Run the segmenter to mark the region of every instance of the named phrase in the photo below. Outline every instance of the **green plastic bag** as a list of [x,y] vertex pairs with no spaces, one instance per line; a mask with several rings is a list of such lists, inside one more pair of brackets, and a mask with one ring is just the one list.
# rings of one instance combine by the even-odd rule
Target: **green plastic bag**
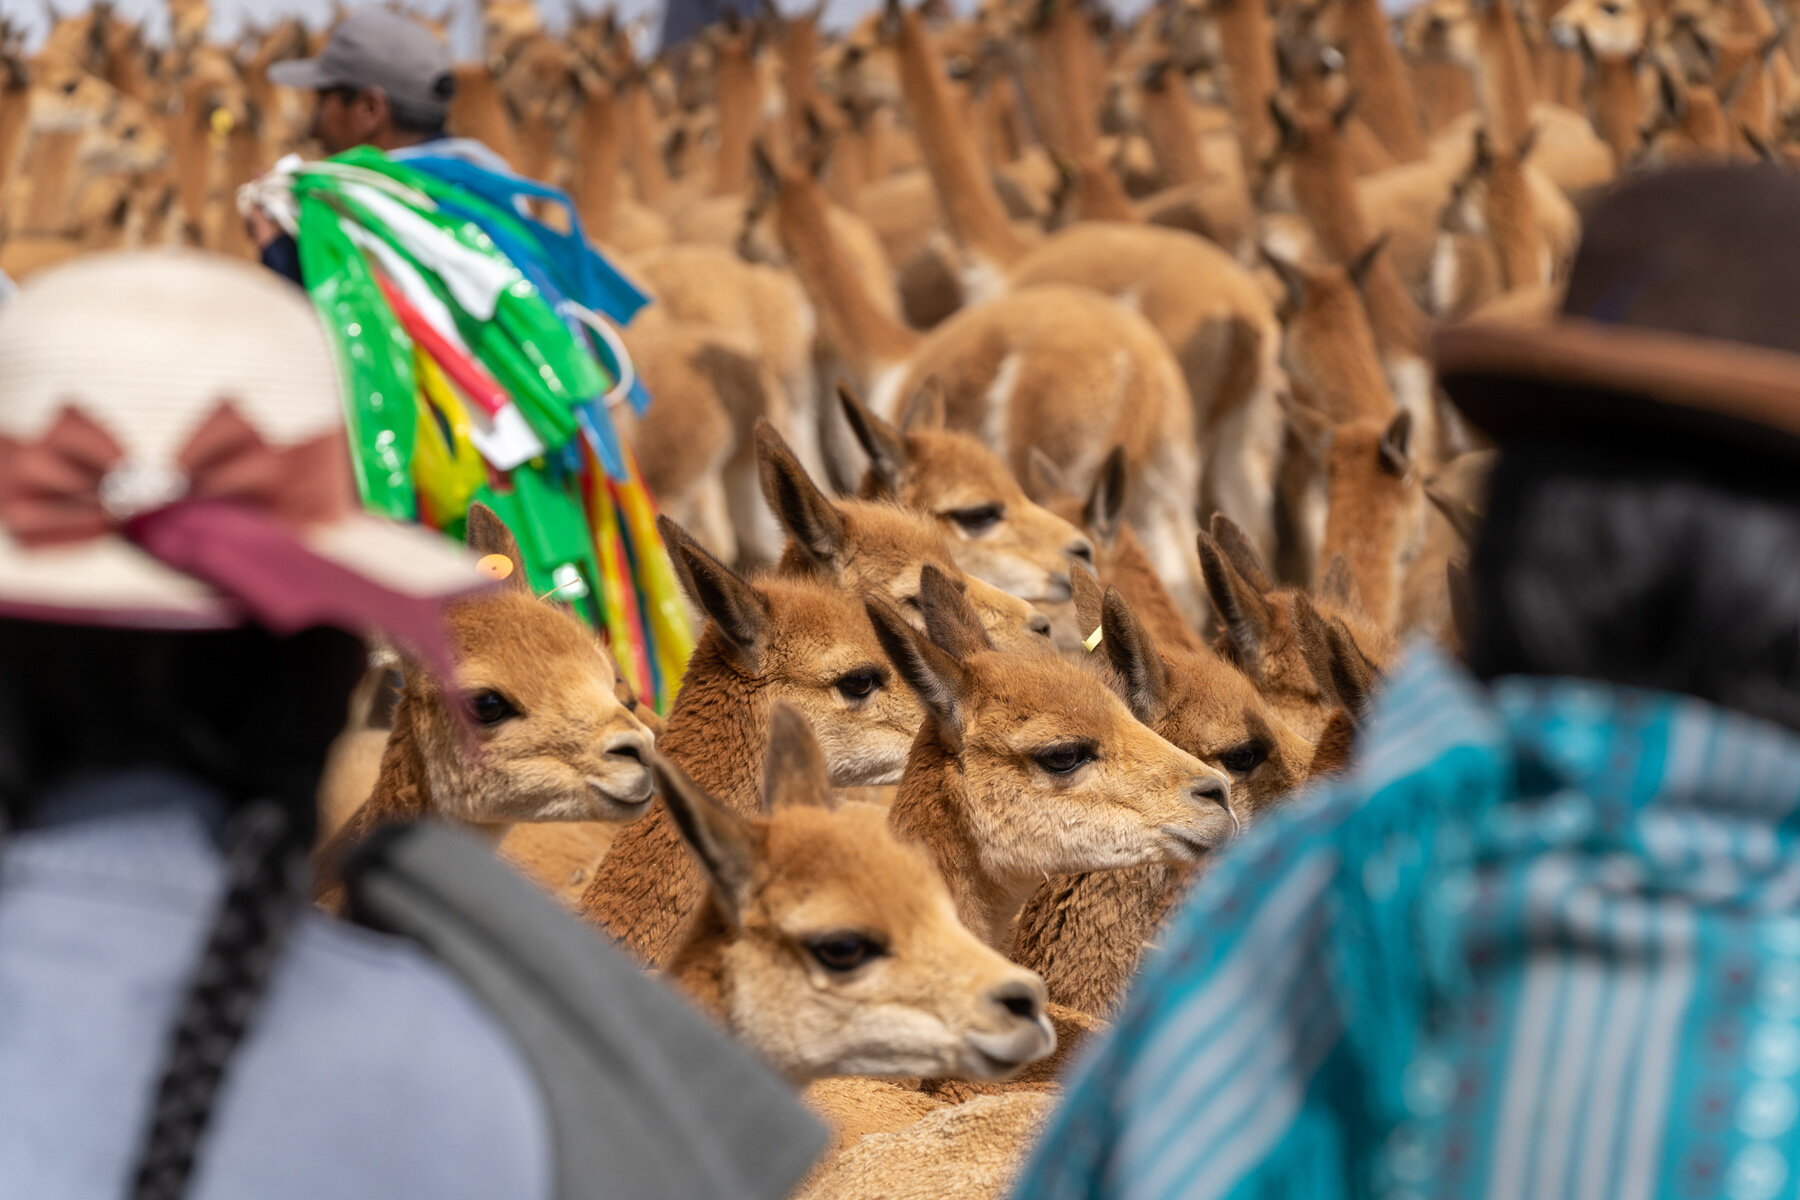
[[355,472],[364,503],[371,510],[392,518],[411,521],[417,512],[411,472],[418,406],[412,344],[382,297],[362,255],[340,228],[338,215],[323,198],[299,196],[299,248],[303,278],[347,377],[347,423],[352,440]]

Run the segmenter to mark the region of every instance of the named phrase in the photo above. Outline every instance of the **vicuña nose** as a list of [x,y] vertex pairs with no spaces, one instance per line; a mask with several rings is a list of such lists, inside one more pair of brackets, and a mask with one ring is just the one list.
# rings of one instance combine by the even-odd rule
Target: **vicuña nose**
[[1012,1016],[1021,1020],[1036,1023],[1042,1015],[1047,999],[1045,988],[1041,980],[1034,975],[1029,978],[1012,979],[998,986],[990,994],[990,999]]
[[1224,779],[1209,776],[1197,780],[1191,789],[1191,793],[1197,801],[1218,805],[1231,820],[1234,833],[1240,828],[1238,818],[1230,803],[1229,785]]
[[1071,576],[1066,572],[1051,574],[1048,579],[1046,599],[1052,602],[1066,601],[1072,597],[1072,585]]
[[1052,627],[1049,618],[1041,613],[1035,613],[1027,620],[1027,627],[1031,632],[1047,638],[1052,636]]
[[607,740],[604,747],[604,754],[609,757],[629,760],[641,764],[645,763],[649,746],[645,734],[635,731],[626,731],[611,735]]
[[1069,545],[1064,553],[1085,563],[1091,567],[1095,561],[1093,544],[1088,538],[1081,538]]

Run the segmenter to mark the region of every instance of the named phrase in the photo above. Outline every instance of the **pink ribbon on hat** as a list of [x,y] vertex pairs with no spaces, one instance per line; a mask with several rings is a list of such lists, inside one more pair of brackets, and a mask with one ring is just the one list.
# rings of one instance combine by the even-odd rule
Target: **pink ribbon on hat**
[[156,560],[213,588],[252,620],[279,634],[323,624],[361,633],[374,628],[409,643],[447,681],[454,677],[441,622],[440,598],[412,596],[390,589],[314,552],[295,535],[307,527],[339,521],[352,513],[353,483],[342,429],[287,447],[271,447],[228,400],[201,424],[169,467],[131,463],[108,431],[74,406],[65,407],[42,437],[31,442],[0,434],[0,524],[23,546],[34,548],[75,543],[110,535],[122,536]]

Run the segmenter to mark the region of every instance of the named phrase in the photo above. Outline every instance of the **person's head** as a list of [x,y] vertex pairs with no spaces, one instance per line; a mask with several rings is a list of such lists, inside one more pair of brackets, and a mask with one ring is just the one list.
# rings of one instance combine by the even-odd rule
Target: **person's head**
[[448,668],[441,603],[485,583],[468,553],[427,531],[383,522],[359,512],[335,358],[312,306],[294,287],[253,265],[187,251],[130,251],[90,256],[32,276],[0,314],[0,816],[32,822],[49,790],[87,777],[146,769],[179,772],[217,795],[227,809],[223,898],[171,1035],[131,1194],[137,1200],[183,1194],[219,1084],[279,955],[274,952],[309,891],[306,869],[319,771],[364,660],[358,634],[379,630]]
[[328,156],[363,144],[389,151],[442,135],[453,87],[450,56],[433,32],[410,16],[373,6],[354,10],[338,25],[318,58],[276,63],[268,73],[275,84],[314,91],[316,100],[311,132]]
[[1800,465],[1800,326],[1791,319],[1800,294],[1789,267],[1800,247],[1800,179],[1771,168],[1709,168],[1669,172],[1622,187],[1592,212],[1561,315],[1547,330],[1467,326],[1439,335],[1439,371],[1454,402],[1502,445],[1489,496],[1487,522],[1471,562],[1475,625],[1468,642],[1469,665],[1483,679],[1506,675],[1571,676],[1684,693],[1800,730],[1800,497],[1792,484]]

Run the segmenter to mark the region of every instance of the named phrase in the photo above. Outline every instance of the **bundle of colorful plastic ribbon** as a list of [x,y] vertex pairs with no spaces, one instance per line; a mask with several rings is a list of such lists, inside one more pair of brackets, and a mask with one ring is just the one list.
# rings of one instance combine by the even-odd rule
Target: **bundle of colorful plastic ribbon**
[[[423,523],[459,539],[472,501],[490,506],[515,531],[531,583],[603,630],[621,670],[640,696],[667,712],[693,644],[692,631],[630,447],[613,426],[612,406],[627,402],[640,414],[649,402],[611,325],[627,323],[647,299],[587,243],[571,202],[556,189],[459,158],[416,156],[400,161],[361,147],[319,163],[286,158],[239,201],[260,206],[296,236],[304,282],[338,350],[345,378],[346,415],[363,502],[376,513]],[[561,230],[536,219],[529,205],[561,208]]]

